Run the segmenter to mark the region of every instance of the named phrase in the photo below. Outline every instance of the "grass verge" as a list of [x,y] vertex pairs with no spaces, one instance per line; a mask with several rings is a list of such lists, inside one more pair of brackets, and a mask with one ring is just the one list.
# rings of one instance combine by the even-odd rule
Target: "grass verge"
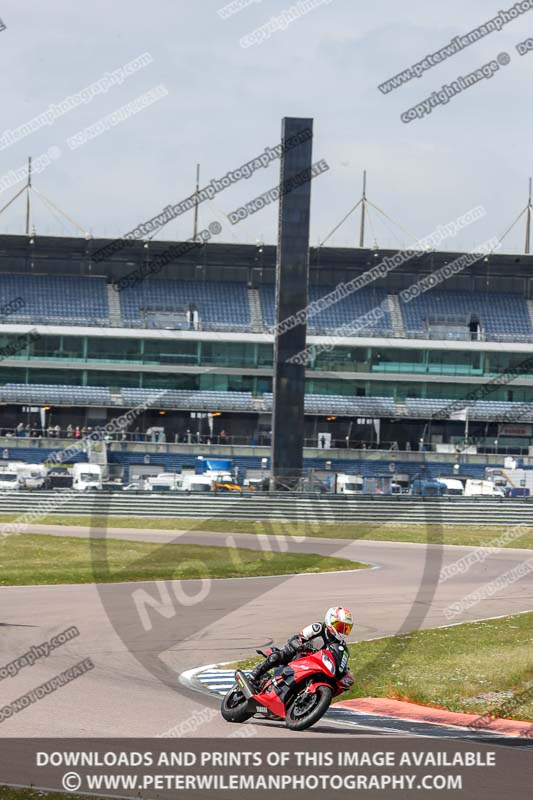
[[182,544],[159,544],[108,539],[86,539],[32,534],[22,535],[13,534],[5,537],[1,542],[0,554],[1,558],[0,585],[19,585],[112,582],[148,580],[243,577],[360,569],[367,565],[345,559],[309,554],[280,553],[245,549]]
[[[440,628],[376,640],[349,644],[351,668],[355,681],[351,690],[342,695],[342,700],[360,697],[386,697],[455,711],[482,715],[488,713],[498,717],[533,721],[533,667],[531,659],[533,640],[533,613],[510,616],[502,619],[468,623],[448,628]],[[238,665],[249,668],[257,663],[257,659],[251,659]],[[508,696],[496,696],[501,692],[513,692]]]
[[[512,526],[441,525],[376,523],[345,523],[316,521],[296,522],[273,520],[234,520],[206,518],[193,518],[105,517],[98,518],[87,515],[50,515],[39,520],[40,524],[63,526],[67,525],[109,528],[127,528],[153,530],[198,530],[225,533],[245,533],[349,539],[362,539],[382,541],[426,543],[443,543],[451,545],[498,546],[497,539]],[[505,543],[506,547],[533,549],[533,527],[524,527],[524,533]],[[10,514],[0,514],[0,524],[19,521],[21,515]]]

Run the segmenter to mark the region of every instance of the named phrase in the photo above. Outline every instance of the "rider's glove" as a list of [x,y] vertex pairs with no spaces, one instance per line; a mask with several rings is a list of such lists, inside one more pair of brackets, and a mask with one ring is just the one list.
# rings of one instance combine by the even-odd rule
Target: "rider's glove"
[[296,635],[290,638],[286,647],[292,650],[295,655],[299,650],[301,650],[306,641],[299,635]]

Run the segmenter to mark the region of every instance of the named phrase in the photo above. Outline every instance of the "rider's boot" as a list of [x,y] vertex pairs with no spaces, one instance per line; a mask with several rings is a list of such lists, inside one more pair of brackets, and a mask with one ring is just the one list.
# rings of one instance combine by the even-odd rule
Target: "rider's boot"
[[256,688],[260,688],[263,682],[263,678],[270,669],[280,663],[281,659],[279,651],[274,651],[261,663],[256,666],[248,677],[251,682]]

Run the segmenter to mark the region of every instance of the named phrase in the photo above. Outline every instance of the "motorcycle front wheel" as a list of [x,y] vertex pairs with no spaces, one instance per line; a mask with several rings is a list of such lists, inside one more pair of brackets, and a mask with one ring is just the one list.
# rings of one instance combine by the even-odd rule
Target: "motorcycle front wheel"
[[319,720],[325,713],[329,707],[333,696],[332,688],[326,686],[319,686],[314,693],[308,693],[305,689],[298,693],[287,709],[286,720],[287,727],[291,730],[300,731],[309,728]]
[[221,712],[222,716],[226,721],[234,723],[243,723],[254,715],[246,710],[247,700],[237,684],[224,696],[221,707]]

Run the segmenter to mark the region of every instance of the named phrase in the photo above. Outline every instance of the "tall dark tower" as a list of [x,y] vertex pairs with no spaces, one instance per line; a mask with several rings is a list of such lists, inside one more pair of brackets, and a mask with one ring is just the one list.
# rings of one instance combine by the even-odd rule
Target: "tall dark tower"
[[[297,324],[285,331],[281,326],[283,322],[292,318],[308,306],[309,264],[310,184],[310,171],[312,163],[312,119],[298,118],[284,118],[282,122],[282,136],[283,152],[281,158],[279,221],[276,275],[276,324],[274,354],[272,469],[274,488],[294,484],[303,471],[305,367],[305,363],[291,363],[290,359],[306,350],[306,317],[301,314]],[[309,170],[309,178],[295,188],[291,188],[291,181]]]

